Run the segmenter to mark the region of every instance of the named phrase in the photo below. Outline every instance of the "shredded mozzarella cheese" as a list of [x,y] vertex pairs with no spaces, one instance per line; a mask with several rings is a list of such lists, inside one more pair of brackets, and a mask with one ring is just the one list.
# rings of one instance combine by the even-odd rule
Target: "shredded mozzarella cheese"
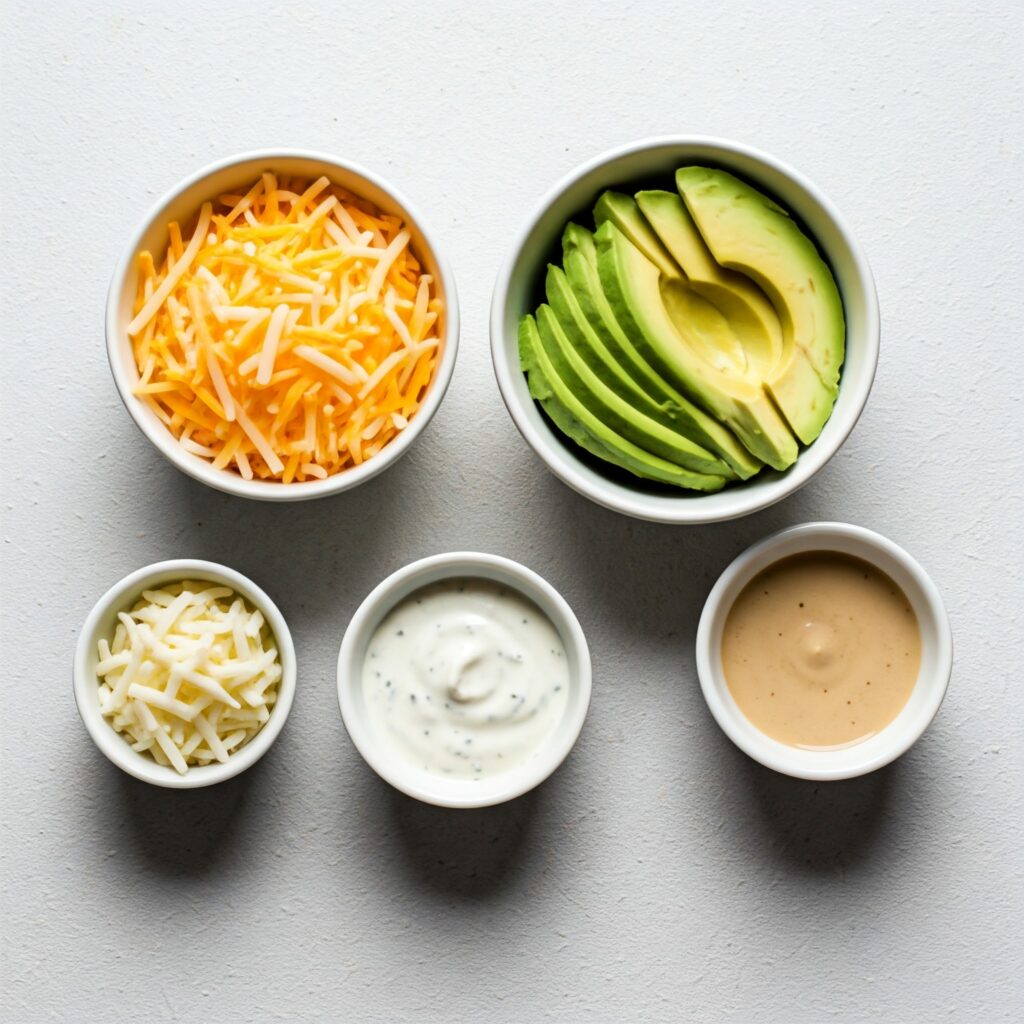
[[102,713],[136,751],[147,752],[158,762],[184,774],[189,766],[225,762],[232,752],[249,741],[270,718],[282,672],[273,638],[259,610],[252,609],[229,588],[200,582],[186,581],[145,592],[130,612],[120,612],[113,637],[99,640],[97,673]]

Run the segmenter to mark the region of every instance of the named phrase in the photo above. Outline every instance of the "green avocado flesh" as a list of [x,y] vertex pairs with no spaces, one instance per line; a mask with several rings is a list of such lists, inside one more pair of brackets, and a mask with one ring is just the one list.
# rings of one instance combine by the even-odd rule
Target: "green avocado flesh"
[[797,459],[797,447],[795,440],[762,388],[711,365],[694,351],[693,339],[683,336],[693,326],[673,313],[663,297],[658,270],[612,223],[605,223],[596,234],[600,279],[616,318],[651,363],[677,386],[734,432],[751,453],[774,468],[785,469]]
[[598,227],[610,221],[668,278],[681,278],[681,270],[643,215],[635,199],[621,193],[606,190],[595,205],[594,218]]
[[757,372],[763,372],[776,364],[782,350],[782,329],[774,308],[763,292],[749,279],[738,273],[724,269],[716,262],[678,194],[662,191],[643,191],[636,195],[638,207],[684,273],[694,290],[719,310],[729,322],[741,343],[747,365]]
[[730,477],[735,476],[723,461],[678,433],[645,415],[601,381],[569,339],[557,317],[549,306],[541,304],[536,315],[536,320],[547,357],[557,374],[597,419],[634,444],[666,460],[692,471]]
[[521,319],[519,330],[520,363],[526,375],[531,395],[542,407],[559,430],[586,450],[599,458],[643,478],[688,489],[708,492],[719,490],[725,483],[725,477],[690,472],[631,443],[599,420],[579,401],[570,388],[559,376],[548,358],[534,318],[528,314]]
[[549,264],[546,282],[546,293],[550,307],[556,317],[569,345],[601,384],[627,403],[630,408],[670,429],[674,429],[674,410],[669,402],[658,403],[642,389],[616,358],[591,326],[570,286],[565,273],[561,268]]
[[741,180],[721,170],[690,166],[677,171],[676,186],[715,260],[724,267],[743,273],[760,286],[771,301],[782,325],[783,347],[778,362],[765,376],[765,385],[796,435],[805,445],[815,440],[831,413],[838,391],[839,373],[845,356],[845,323],[841,298],[831,272],[810,239],[781,207]]
[[[740,479],[746,479],[758,472],[762,463],[750,454],[730,431],[687,399],[648,363],[625,334],[615,317],[601,287],[596,264],[597,250],[591,232],[586,232],[591,245],[574,250],[567,249],[564,259],[566,275],[579,306],[594,332],[640,387],[657,402],[669,404],[676,427],[697,443],[720,456]],[[583,252],[591,252],[593,257],[584,257]]]
[[703,168],[681,168],[676,175],[678,191],[604,192],[593,209],[597,232],[570,222],[562,235],[562,266],[549,265],[545,282],[547,303],[520,320],[520,359],[531,393],[558,431],[600,459],[642,478],[704,492],[755,476],[764,464],[784,471],[819,434],[835,403],[845,338],[842,306],[832,275],[813,244],[781,208],[732,175]]
[[580,225],[570,222],[565,229],[562,240],[563,262],[567,261],[572,253],[577,253],[590,263],[596,266],[596,244],[593,238],[593,233]]

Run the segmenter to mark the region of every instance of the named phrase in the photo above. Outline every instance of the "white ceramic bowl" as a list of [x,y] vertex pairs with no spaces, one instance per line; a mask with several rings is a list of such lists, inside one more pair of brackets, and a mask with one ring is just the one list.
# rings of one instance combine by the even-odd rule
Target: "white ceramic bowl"
[[[947,615],[937,587],[919,564],[904,549],[875,532],[853,525],[829,522],[811,522],[785,529],[750,547],[727,567],[709,594],[698,627],[696,642],[696,664],[703,693],[711,712],[723,730],[740,749],[765,766],[794,777],[822,781],[845,779],[866,774],[898,758],[920,738],[934,717],[944,697],[952,669],[952,638]],[[906,705],[889,725],[863,742],[837,750],[806,750],[781,743],[758,730],[739,709],[727,685],[722,668],[721,649],[724,624],[734,601],[749,581],[768,566],[784,558],[809,551],[834,551],[857,557],[877,567],[898,584],[909,600],[919,623],[921,638],[921,664],[916,684]]]
[[[144,434],[175,466],[194,478],[221,491],[245,497],[273,501],[289,501],[311,499],[347,490],[383,471],[408,450],[440,406],[454,370],[459,334],[459,313],[454,277],[421,215],[405,197],[384,180],[356,164],[326,154],[301,150],[263,150],[248,152],[209,164],[174,187],[148,212],[132,236],[115,269],[108,296],[106,312],[106,343],[113,378],[125,407]],[[185,227],[204,201],[250,184],[265,170],[313,178],[325,175],[333,182],[366,199],[384,211],[402,217],[412,233],[412,249],[434,278],[445,309],[440,359],[426,395],[411,424],[371,459],[323,480],[283,483],[259,480],[247,481],[231,469],[217,470],[207,461],[184,450],[163,423],[133,392],[139,376],[127,331],[137,290],[137,254],[143,250],[162,254],[168,243],[167,223],[176,219]]]
[[[457,552],[430,556],[401,568],[378,585],[361,604],[347,627],[339,654],[337,674],[339,706],[349,737],[365,760],[383,779],[406,794],[430,804],[454,808],[473,808],[493,805],[518,797],[540,784],[559,767],[576,742],[588,710],[591,693],[591,663],[585,636],[571,608],[556,590],[539,575],[512,560],[489,554]],[[554,625],[564,645],[570,673],[570,694],[565,714],[549,738],[531,759],[514,769],[488,779],[474,780],[449,779],[429,772],[393,756],[379,744],[365,706],[362,687],[362,676],[367,647],[378,625],[395,606],[415,590],[442,580],[467,577],[494,581],[515,590],[536,604]]]
[[[87,731],[102,753],[122,770],[143,781],[166,788],[185,789],[208,786],[236,776],[259,760],[275,741],[289,715],[296,684],[296,660],[290,632],[281,613],[265,592],[245,576],[225,566],[202,560],[180,559],[156,563],[136,570],[111,587],[97,602],[85,620],[76,647],[73,669],[73,685],[76,702]],[[211,582],[228,586],[262,613],[274,636],[282,669],[277,698],[268,721],[247,743],[229,756],[227,762],[190,767],[185,775],[158,763],[146,754],[137,752],[113,728],[100,712],[98,679],[95,672],[98,640],[113,635],[118,612],[129,610],[144,590],[185,579]]]
[[[873,278],[865,257],[834,206],[808,179],[772,156],[738,143],[710,137],[681,136],[646,139],[603,154],[572,171],[549,191],[528,220],[499,273],[491,306],[491,342],[494,367],[501,394],[519,431],[552,472],[572,488],[601,505],[638,518],[667,523],[688,524],[726,520],[754,512],[784,498],[805,484],[838,450],[858,420],[874,379],[879,347],[879,312]],[[772,195],[807,227],[830,265],[842,295],[846,319],[846,353],[837,405],[819,437],[786,472],[764,471],[750,481],[734,484],[715,494],[666,493],[624,473],[605,472],[550,426],[531,396],[519,363],[517,333],[520,316],[535,309],[540,300],[546,264],[560,261],[559,243],[566,222],[579,217],[586,223],[597,197],[607,188],[632,189],[668,184],[675,169],[688,164],[706,164],[725,168]]]

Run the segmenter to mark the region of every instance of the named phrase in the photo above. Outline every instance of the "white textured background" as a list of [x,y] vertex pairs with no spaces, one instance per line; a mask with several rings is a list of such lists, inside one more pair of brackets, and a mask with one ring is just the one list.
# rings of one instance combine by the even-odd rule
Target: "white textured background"
[[[1010,1021],[1022,1013],[1022,456],[1022,48],[1024,8],[1013,4],[803,3],[492,4],[161,3],[2,4],[3,577],[1,1014],[5,1021],[539,1021]],[[491,376],[486,313],[497,266],[539,195],[574,165],[622,141],[672,131],[718,134],[759,145],[804,170],[838,203],[873,261],[884,317],[878,382],[855,436],[811,485],[789,501],[741,522],[690,530],[636,523],[590,505],[550,477],[514,431]],[[427,212],[455,267],[464,323],[460,358],[446,404],[411,455],[357,493],[299,506],[263,506],[215,494],[177,473],[148,446],[118,402],[103,354],[102,313],[108,278],[129,232],[157,195],[202,164],[237,150],[279,144],[332,150],[380,170]],[[867,524],[911,548],[945,591],[957,645],[949,697],[925,739],[896,765],[856,782],[816,786],[779,777],[747,760],[719,732],[700,698],[690,647],[707,588],[733,555],[772,529],[816,517]],[[421,806],[389,790],[356,756],[337,716],[333,663],[348,616],[378,579],[411,559],[460,546],[499,552],[536,567],[569,597],[589,635],[597,672],[592,710],[576,752],[543,788],[505,808],[457,814]],[[167,793],[131,780],[101,758],[79,724],[69,670],[77,628],[101,591],[136,566],[175,555],[220,559],[263,583],[291,621],[301,665],[292,719],[270,755],[245,776],[209,791]]]

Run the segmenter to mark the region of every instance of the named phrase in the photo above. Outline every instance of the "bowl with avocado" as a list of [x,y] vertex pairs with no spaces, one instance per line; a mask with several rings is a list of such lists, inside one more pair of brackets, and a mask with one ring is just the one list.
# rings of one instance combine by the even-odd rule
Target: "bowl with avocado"
[[523,437],[557,477],[598,504],[638,518],[679,524],[723,521],[762,509],[800,488],[834,455],[856,423],[868,396],[878,359],[879,317],[874,282],[865,257],[830,201],[801,174],[772,157],[740,144],[703,136],[651,139],[604,154],[574,171],[544,196],[499,272],[491,307],[491,352],[502,397]]

